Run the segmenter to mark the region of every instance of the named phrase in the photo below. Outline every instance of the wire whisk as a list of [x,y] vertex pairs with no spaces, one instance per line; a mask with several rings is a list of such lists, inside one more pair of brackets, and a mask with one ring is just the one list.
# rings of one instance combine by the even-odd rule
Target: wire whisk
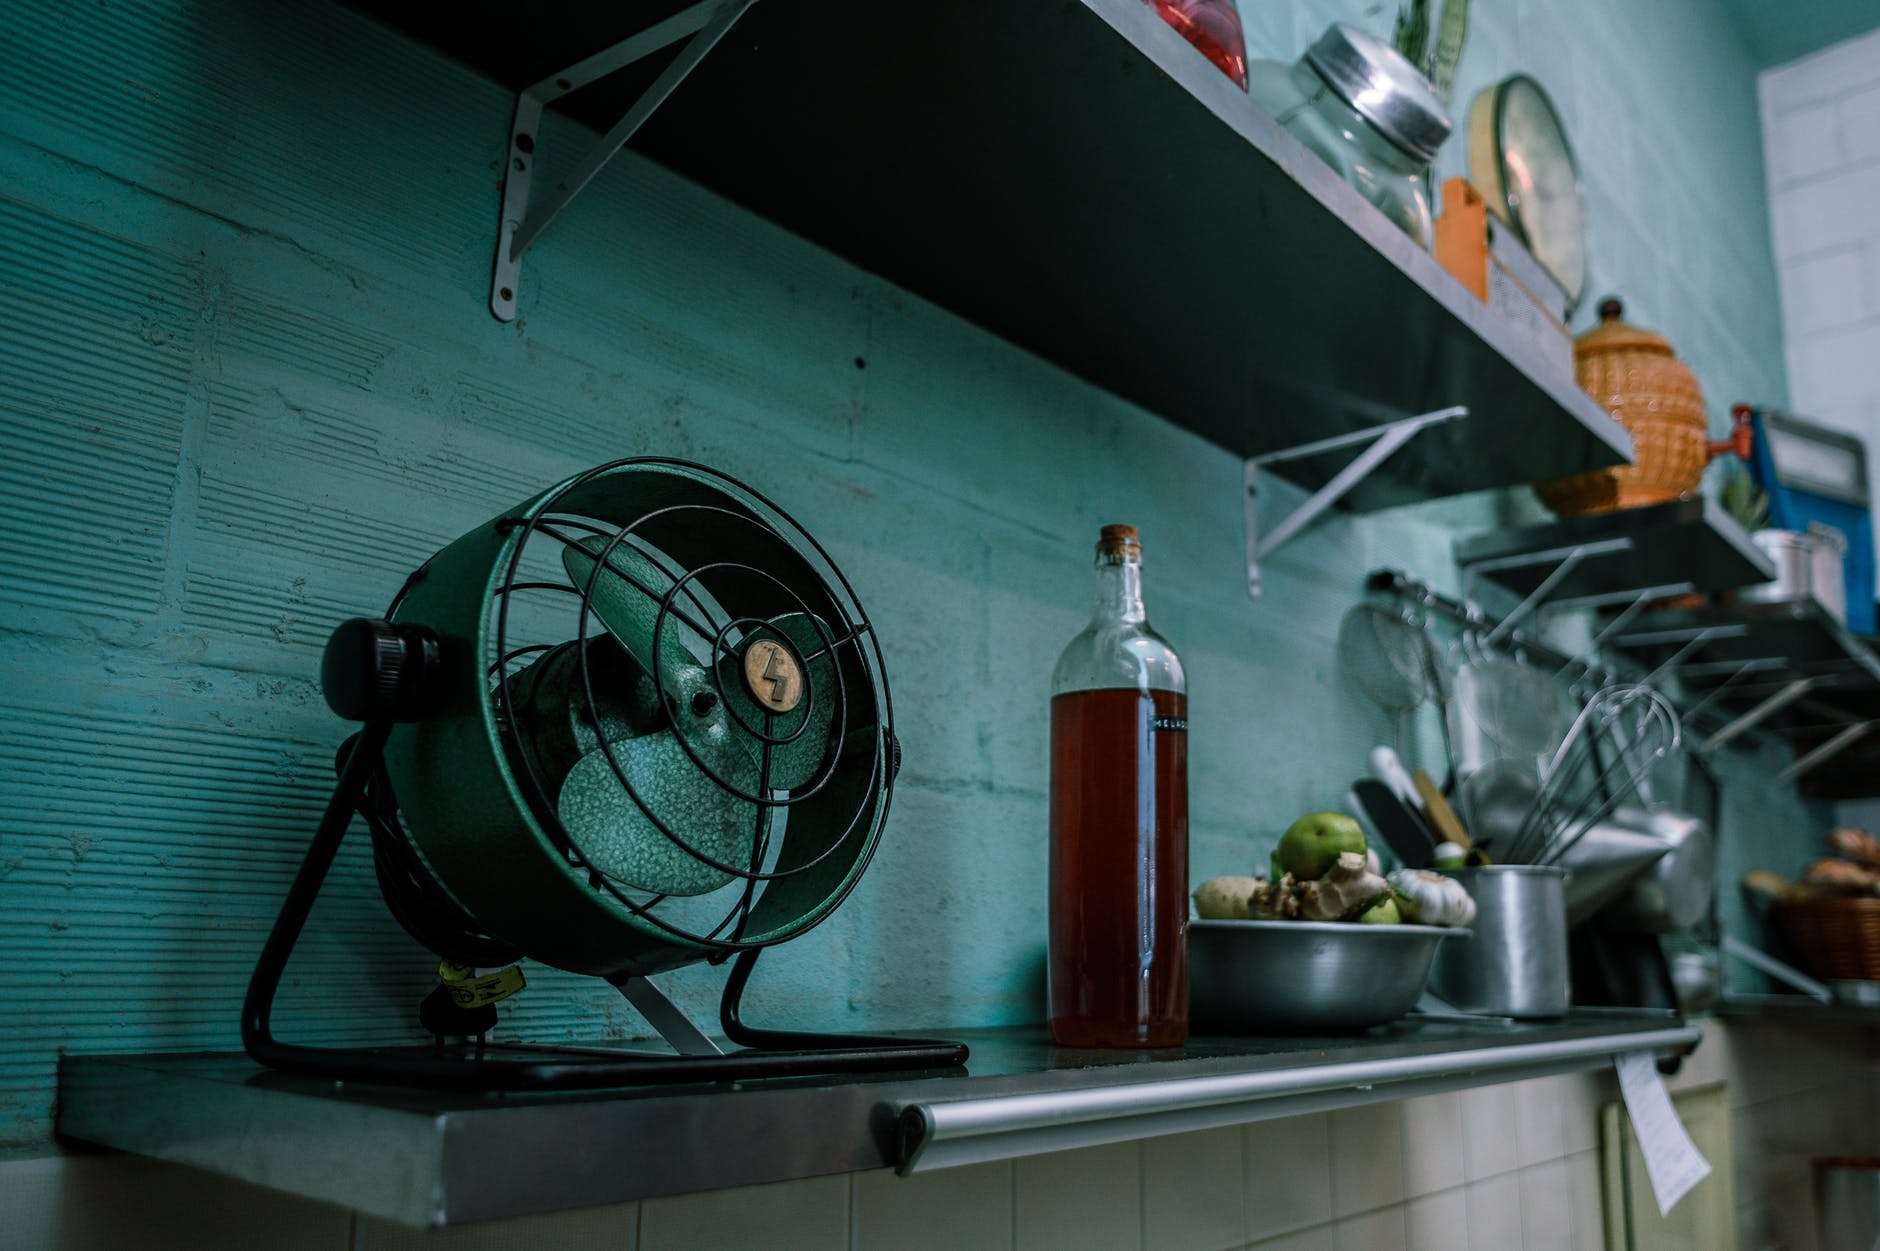
[[1593,827],[1644,786],[1657,763],[1681,744],[1681,727],[1675,707],[1654,688],[1640,683],[1602,687],[1585,703],[1556,750],[1542,763],[1540,785],[1518,830],[1497,858],[1506,863],[1555,864]]

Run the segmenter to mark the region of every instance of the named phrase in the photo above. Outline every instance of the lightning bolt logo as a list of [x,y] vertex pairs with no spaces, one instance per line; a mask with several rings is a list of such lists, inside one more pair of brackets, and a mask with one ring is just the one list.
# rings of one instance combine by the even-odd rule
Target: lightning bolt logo
[[780,648],[771,648],[765,667],[760,676],[760,680],[769,682],[771,686],[769,702],[776,704],[783,702],[785,691],[789,683],[789,676],[782,666],[783,654]]

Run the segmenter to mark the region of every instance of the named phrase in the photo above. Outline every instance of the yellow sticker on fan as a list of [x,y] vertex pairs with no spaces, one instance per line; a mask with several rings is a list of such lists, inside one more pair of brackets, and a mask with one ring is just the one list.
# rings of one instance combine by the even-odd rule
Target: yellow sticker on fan
[[526,982],[518,966],[513,965],[493,973],[478,975],[473,967],[442,961],[438,967],[439,978],[456,1005],[462,1008],[472,1008],[497,1003],[525,988]]

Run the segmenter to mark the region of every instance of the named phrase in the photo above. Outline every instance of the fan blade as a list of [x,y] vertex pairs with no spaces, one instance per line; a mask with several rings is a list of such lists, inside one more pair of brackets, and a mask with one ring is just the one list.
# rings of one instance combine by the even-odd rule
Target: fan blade
[[[680,701],[699,688],[703,669],[684,639],[693,632],[674,614],[668,614],[661,628],[661,597],[675,581],[641,552],[623,541],[607,549],[609,540],[598,535],[579,539],[579,546],[563,546],[563,564],[577,590],[590,591],[588,606],[605,627],[649,673],[658,672],[667,694]],[[607,548],[606,567],[595,577],[596,555]],[[658,657],[654,656],[656,630],[658,634]]]
[[[603,751],[596,749],[577,762],[562,785],[557,811],[569,835],[594,869],[617,881],[659,894],[677,896],[703,895],[729,882],[734,875],[710,865],[660,831],[623,784]],[[758,807],[725,791],[706,778],[670,729],[609,744],[621,769],[632,781],[641,803],[690,846],[725,865],[748,866],[756,837]],[[721,733],[692,736],[686,741],[722,779],[753,794],[759,781],[759,765],[742,745]]]
[[[668,724],[648,673],[610,634],[596,634],[580,645],[571,641],[552,648],[509,679],[518,742],[529,757],[551,804],[557,799],[563,779],[583,756],[598,749],[601,741],[616,742],[656,732]],[[583,678],[582,656],[586,657],[586,682]],[[587,698],[591,687],[593,704]]]
[[[790,741],[773,745],[768,777],[771,787],[787,790],[806,785],[822,771],[828,758],[836,709],[842,692],[837,677],[837,662],[823,635],[826,630],[831,640],[839,635],[805,613],[789,613],[769,620],[768,629],[788,641],[799,659],[815,655],[817,659],[803,663],[805,696],[795,709],[782,715],[774,714],[758,703],[746,686],[740,654],[719,661],[720,684],[737,715],[729,720],[733,733],[745,734],[744,726],[756,727],[773,738],[790,737]],[[762,743],[752,739],[752,750],[761,750]],[[761,627],[754,635],[760,639],[767,632]]]

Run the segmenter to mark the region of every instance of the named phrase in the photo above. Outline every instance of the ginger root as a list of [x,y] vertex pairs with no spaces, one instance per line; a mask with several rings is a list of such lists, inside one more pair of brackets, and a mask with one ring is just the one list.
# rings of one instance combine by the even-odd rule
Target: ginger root
[[1320,879],[1298,883],[1299,918],[1309,920],[1341,920],[1354,917],[1364,912],[1390,891],[1389,884],[1384,878],[1370,871],[1365,854],[1347,851],[1341,855]]

